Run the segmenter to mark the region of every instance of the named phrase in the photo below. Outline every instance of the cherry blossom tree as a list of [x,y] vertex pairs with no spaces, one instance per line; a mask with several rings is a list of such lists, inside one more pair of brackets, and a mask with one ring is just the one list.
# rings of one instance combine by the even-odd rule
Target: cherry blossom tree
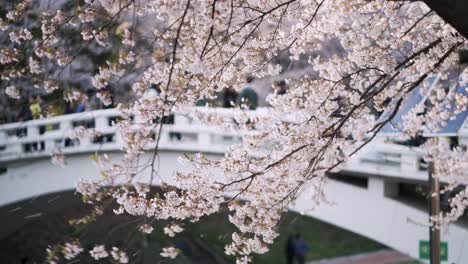
[[[117,106],[124,118],[115,125],[124,142],[122,162],[111,164],[104,155],[95,158],[102,169],[103,180],[95,182],[81,182],[77,189],[88,201],[99,207],[103,200],[113,199],[118,205],[113,212],[145,217],[148,221],[136,227],[143,233],[152,233],[151,221],[162,219],[176,221],[163,231],[170,236],[183,231],[175,222],[186,219],[196,221],[227,206],[230,212],[229,219],[240,230],[232,235],[232,243],[226,246],[226,253],[237,257],[239,263],[251,262],[251,255],[264,253],[278,235],[277,227],[282,216],[306,186],[311,187],[310,198],[316,206],[326,200],[323,188],[329,173],[339,170],[341,164],[372,140],[397,112],[403,100],[418,86],[428,95],[431,109],[422,104],[408,114],[402,132],[409,137],[421,136],[425,127],[436,127],[458,113],[466,111],[468,99],[465,95],[453,93],[441,86],[429,91],[428,75],[438,74],[445,80],[454,69],[458,72],[460,85],[467,85],[468,70],[458,63],[458,52],[466,46],[466,21],[457,14],[453,15],[439,1],[427,0],[428,6],[421,1],[309,0],[186,0],[182,1],[160,0],[131,1],[127,0],[80,0],[70,10],[48,9],[41,15],[40,30],[32,31],[28,26],[18,27],[14,25],[27,13],[31,0],[22,0],[6,12],[0,20],[0,30],[9,43],[0,49],[1,89],[14,100],[22,95],[20,81],[34,79],[36,88],[49,92],[59,89],[68,89],[64,99],[73,101],[80,99],[80,92],[63,86],[65,79],[62,70],[52,75],[39,75],[45,63],[52,63],[65,70],[77,58],[77,51],[67,46],[62,32],[68,28],[79,33],[84,45],[119,46],[118,60],[103,62],[92,78],[92,84],[104,105],[111,102],[111,86],[118,86],[126,75],[133,74],[135,81],[132,87],[135,100]],[[275,75],[282,71],[281,66],[273,63],[275,58],[286,53],[293,60],[306,60],[315,72],[287,82],[291,84],[286,94],[271,94],[267,99],[271,107],[268,115],[253,115],[244,104],[234,111],[235,122],[227,123],[214,112],[209,114],[189,113],[233,131],[244,134],[242,143],[235,145],[220,159],[210,159],[202,154],[183,158],[195,168],[188,173],[178,172],[175,180],[167,181],[157,171],[156,160],[162,127],[161,119],[174,111],[189,111],[199,99],[211,99],[225,87],[242,88],[245,76],[265,77]],[[459,149],[448,151],[432,141],[420,147],[427,160],[444,160],[444,166],[437,167],[437,175],[448,176],[450,188],[467,183],[467,152]],[[457,220],[468,205],[468,188],[452,200],[453,211],[432,220],[436,225]],[[342,52],[326,57],[310,56],[332,44],[338,44]],[[95,258],[109,257],[104,245],[98,245],[89,253]],[[149,188],[157,176],[161,179],[162,194],[156,195]],[[128,261],[124,252],[116,249],[109,253],[115,260]],[[67,257],[79,252],[74,243],[62,247]],[[162,256],[176,257],[178,250],[171,247],[163,249]],[[154,157],[144,164],[138,157],[149,150]],[[123,23],[129,25],[120,32],[110,31],[109,27]],[[144,96],[148,89],[157,85],[159,90],[156,96]],[[150,42],[149,46],[136,45],[136,35]],[[139,175],[148,168],[151,172],[149,178],[142,181]],[[96,13],[105,10],[105,20],[95,20]],[[444,105],[448,97],[455,106],[448,108]],[[120,41],[110,43],[111,36],[116,36]],[[378,118],[381,112],[390,113],[384,118]],[[138,122],[133,122],[131,117],[136,115]]]

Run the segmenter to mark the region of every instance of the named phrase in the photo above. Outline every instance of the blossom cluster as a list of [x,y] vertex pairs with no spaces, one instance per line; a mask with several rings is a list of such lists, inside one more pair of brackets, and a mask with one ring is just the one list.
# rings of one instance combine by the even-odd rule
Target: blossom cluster
[[130,262],[126,253],[120,249],[116,247],[112,247],[112,249],[107,251],[104,245],[95,245],[92,250],[89,251],[90,256],[94,259],[97,260],[108,258],[109,256],[118,263],[120,263],[124,264]]
[[167,248],[163,248],[163,251],[159,254],[163,257],[169,258],[173,259],[177,257],[177,256],[180,252],[181,251],[173,247],[165,247]]
[[53,246],[49,246],[46,250],[47,254],[47,260],[46,258],[47,263],[52,264],[58,264],[62,256],[67,261],[77,258],[76,257],[83,252],[83,249],[80,244],[79,241],[72,241],[70,242],[66,242],[66,243]]

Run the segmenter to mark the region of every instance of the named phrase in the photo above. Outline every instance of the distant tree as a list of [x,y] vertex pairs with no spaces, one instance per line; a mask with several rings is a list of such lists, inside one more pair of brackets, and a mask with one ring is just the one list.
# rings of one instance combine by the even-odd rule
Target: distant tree
[[[1,25],[0,42],[2,58],[7,60],[6,54],[13,55],[11,63],[0,63],[0,70],[2,81],[1,90],[11,94],[14,100],[1,96],[0,120],[11,122],[16,119],[23,104],[27,104],[28,98],[39,95],[43,96],[50,104],[60,108],[59,112],[64,110],[65,100],[72,103],[97,93],[108,100],[110,93],[120,101],[128,99],[133,73],[137,72],[143,63],[137,68],[134,63],[127,65],[128,71],[117,80],[100,91],[92,90],[92,77],[98,72],[99,67],[118,62],[120,56],[128,56],[121,43],[124,34],[131,24],[123,20],[109,21],[109,16],[103,7],[88,9],[82,7],[79,1],[41,1],[21,2],[15,6],[13,2],[0,6]],[[113,34],[102,33],[102,37],[106,36],[106,43],[85,38],[81,35],[93,30],[94,25],[106,25],[106,30]],[[149,47],[145,40],[137,37],[139,48]],[[8,12],[15,7],[16,12]]]

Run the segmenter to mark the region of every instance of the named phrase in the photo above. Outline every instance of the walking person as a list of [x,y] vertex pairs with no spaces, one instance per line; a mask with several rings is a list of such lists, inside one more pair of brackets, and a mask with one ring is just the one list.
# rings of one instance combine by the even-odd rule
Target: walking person
[[30,104],[29,108],[32,115],[32,119],[38,119],[40,118],[42,113],[43,103],[42,98],[39,96],[38,96],[35,98],[30,99]]
[[86,107],[87,103],[86,100],[88,99],[82,99],[77,105],[74,110],[74,113],[78,113],[85,112],[87,110]]
[[285,251],[286,254],[287,264],[292,264],[294,263],[295,251],[295,242],[294,237],[293,235],[289,235],[288,239],[287,239]]
[[253,88],[252,84],[254,80],[253,76],[248,76],[246,79],[247,84],[237,97],[237,105],[239,106],[243,105],[247,107],[250,110],[255,110],[258,106],[258,96],[254,89]]
[[305,264],[305,256],[308,250],[307,244],[306,243],[304,239],[302,239],[301,235],[298,233],[296,236],[295,243],[294,241],[295,247],[295,255],[299,264]]

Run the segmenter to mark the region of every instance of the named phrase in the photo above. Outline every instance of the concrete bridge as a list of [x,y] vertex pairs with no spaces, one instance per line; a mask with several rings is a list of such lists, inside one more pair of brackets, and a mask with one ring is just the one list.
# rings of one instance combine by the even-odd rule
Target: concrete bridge
[[[290,209],[319,219],[367,237],[415,258],[420,256],[420,242],[428,239],[428,215],[424,200],[410,190],[416,186],[424,186],[427,181],[427,167],[415,151],[408,147],[381,138],[364,148],[345,165],[340,173],[332,176],[326,188],[327,197],[334,205],[322,205],[310,211],[311,203],[305,190],[294,206]],[[107,109],[25,122],[0,125],[0,207],[6,206],[38,196],[74,189],[78,179],[98,179],[100,170],[90,162],[89,156],[95,152],[108,153],[117,161],[120,157],[121,140],[111,123],[120,116],[115,109]],[[221,157],[231,144],[242,141],[240,135],[230,134],[215,127],[204,125],[186,115],[175,113],[164,126],[160,143],[159,174],[165,179],[170,179],[176,170],[186,170],[176,159],[183,153],[203,152],[213,157]],[[447,232],[442,232],[442,240],[448,244],[448,261],[442,263],[468,263],[468,225],[459,223],[451,226]],[[102,135],[93,140],[78,141],[67,138],[68,132],[73,128],[82,125],[98,132]],[[67,156],[67,166],[63,168],[51,165],[50,153],[60,148]],[[458,143],[465,146],[468,142],[468,125],[465,123]],[[229,118],[233,114],[227,109],[214,109],[219,113]],[[252,115],[265,113],[265,108],[251,113]],[[151,153],[146,153],[142,159],[150,158]]]

